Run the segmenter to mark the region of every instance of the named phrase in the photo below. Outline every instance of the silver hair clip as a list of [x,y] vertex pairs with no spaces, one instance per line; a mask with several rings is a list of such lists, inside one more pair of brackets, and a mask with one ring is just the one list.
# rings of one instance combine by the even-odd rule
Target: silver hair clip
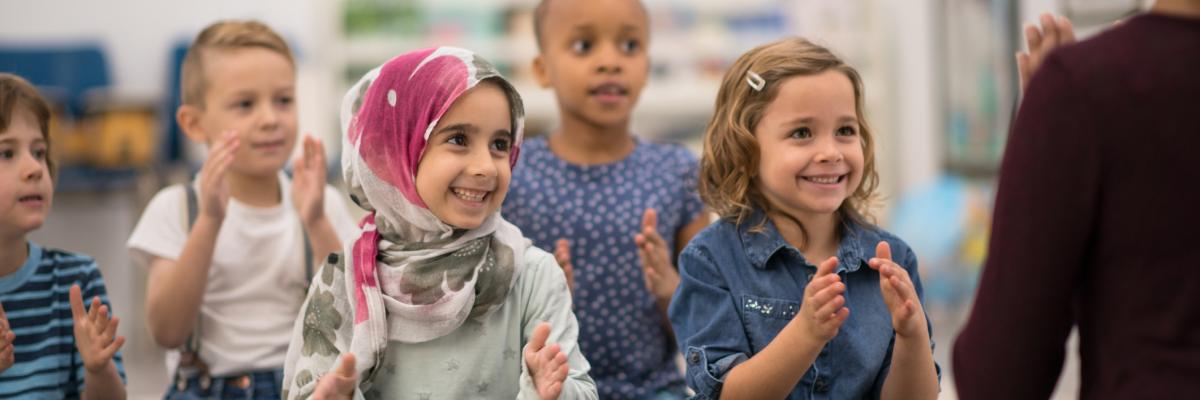
[[747,71],[747,76],[746,80],[750,87],[757,91],[761,91],[765,86],[765,79],[758,74],[752,71]]

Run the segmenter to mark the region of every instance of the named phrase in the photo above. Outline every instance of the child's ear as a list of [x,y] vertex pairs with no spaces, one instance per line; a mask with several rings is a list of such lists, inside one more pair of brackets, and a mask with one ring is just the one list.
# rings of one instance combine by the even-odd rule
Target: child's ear
[[176,121],[187,137],[191,140],[200,143],[208,143],[208,136],[203,130],[201,126],[200,121],[203,111],[198,107],[194,105],[185,105],[180,106],[177,110],[176,117]]
[[544,57],[540,54],[534,58],[532,62],[532,68],[534,76],[541,88],[549,88],[551,84],[545,64]]

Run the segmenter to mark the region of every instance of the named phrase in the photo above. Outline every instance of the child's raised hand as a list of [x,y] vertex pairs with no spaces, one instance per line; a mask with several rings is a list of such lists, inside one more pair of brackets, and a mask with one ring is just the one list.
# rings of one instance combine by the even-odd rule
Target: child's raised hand
[[836,336],[841,325],[848,316],[850,310],[844,306],[846,302],[844,297],[845,285],[841,281],[841,277],[833,272],[839,263],[836,257],[831,257],[818,265],[816,273],[806,286],[798,317],[801,318],[806,328],[806,334],[820,343],[826,343]]
[[1024,30],[1029,52],[1018,52],[1016,57],[1020,81],[1020,87],[1024,90],[1032,76],[1052,50],[1058,47],[1076,42],[1072,25],[1069,20],[1061,16],[1055,16],[1049,13],[1044,13],[1040,16],[1041,28],[1034,24],[1027,24]]
[[357,374],[355,364],[355,356],[351,353],[344,353],[336,370],[319,378],[312,398],[315,400],[348,400],[352,398],[354,391],[357,386]]
[[229,197],[228,188],[225,181],[225,177],[230,165],[234,160],[236,152],[240,145],[240,137],[235,131],[227,131],[220,136],[212,146],[210,153],[201,169],[199,187],[200,196],[198,202],[200,215],[207,216],[223,222]]
[[524,350],[524,358],[529,370],[530,375],[541,399],[557,399],[561,393],[569,370],[566,354],[562,352],[558,344],[545,345],[551,329],[548,323],[542,321],[534,330],[531,338]]
[[69,299],[73,320],[75,341],[86,370],[95,373],[102,372],[110,363],[114,355],[123,344],[126,339],[121,336],[115,336],[120,318],[113,316],[110,321],[108,306],[101,304],[99,297],[94,297],[87,311],[85,311],[80,286],[76,284],[69,289]]
[[563,239],[559,239],[556,243],[556,247],[554,253],[555,259],[563,271],[567,282],[568,289],[573,293],[574,285],[573,267],[571,263],[569,240]]
[[2,305],[0,305],[0,374],[11,367],[15,363],[14,354],[14,350],[13,343],[15,339],[15,334],[11,329],[10,325]]
[[634,238],[638,249],[638,255],[643,269],[646,288],[661,302],[669,301],[673,295],[680,281],[678,272],[671,262],[671,255],[666,242],[657,230],[657,217],[655,209],[646,209],[643,216],[642,229]]
[[293,172],[291,194],[295,208],[305,226],[312,226],[324,216],[323,198],[326,181],[326,170],[325,155],[322,143],[310,135],[305,135],[303,139],[303,146],[302,151],[293,161]]
[[928,334],[924,313],[912,281],[906,270],[892,260],[890,248],[887,242],[882,241],[877,245],[876,257],[868,261],[868,265],[880,272],[880,288],[885,302],[892,316],[893,327],[897,335],[907,337]]

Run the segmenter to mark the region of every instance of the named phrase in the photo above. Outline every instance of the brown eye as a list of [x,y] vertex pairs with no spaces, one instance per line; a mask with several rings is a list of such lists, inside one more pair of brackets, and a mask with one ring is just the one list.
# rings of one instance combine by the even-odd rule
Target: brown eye
[[579,54],[585,54],[592,49],[592,45],[591,41],[584,39],[577,39],[571,43],[571,48],[574,53]]
[[640,43],[636,40],[631,39],[619,42],[619,47],[622,52],[627,54],[634,53],[640,49]]

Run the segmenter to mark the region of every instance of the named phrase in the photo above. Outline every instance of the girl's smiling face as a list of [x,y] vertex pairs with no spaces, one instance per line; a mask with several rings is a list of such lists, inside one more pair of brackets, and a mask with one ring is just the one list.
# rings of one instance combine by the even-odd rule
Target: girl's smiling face
[[759,147],[760,157],[756,183],[767,202],[775,209],[802,221],[812,216],[835,213],[845,200],[855,192],[862,181],[864,166],[864,157],[857,114],[854,87],[846,75],[833,69],[818,74],[794,76],[781,82],[777,96],[766,108],[754,131]]
[[507,193],[511,177],[510,153],[514,140],[512,129],[509,101],[503,90],[495,83],[484,81],[461,95],[441,118],[431,132],[417,170],[415,182],[418,193],[430,211],[444,223],[460,229],[473,229],[478,227],[491,215],[498,211]]

